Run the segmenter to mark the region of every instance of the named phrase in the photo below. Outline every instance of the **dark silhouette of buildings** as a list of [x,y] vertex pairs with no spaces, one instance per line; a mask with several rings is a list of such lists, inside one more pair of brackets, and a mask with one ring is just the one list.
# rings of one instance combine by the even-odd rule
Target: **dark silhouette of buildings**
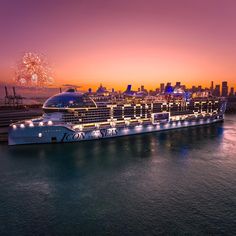
[[216,85],[215,87],[214,94],[212,95],[219,96],[220,96],[220,85]]
[[222,92],[221,94],[223,97],[227,97],[228,95],[228,88],[227,81],[223,81],[222,84]]
[[160,85],[160,93],[163,93],[165,89],[165,85],[166,84],[162,83]]
[[212,93],[214,89],[214,83],[215,82],[211,81],[211,86],[210,89]]
[[181,82],[176,82],[175,88],[180,88],[181,86]]
[[231,87],[230,90],[229,96],[234,96],[235,95],[234,91],[234,87]]

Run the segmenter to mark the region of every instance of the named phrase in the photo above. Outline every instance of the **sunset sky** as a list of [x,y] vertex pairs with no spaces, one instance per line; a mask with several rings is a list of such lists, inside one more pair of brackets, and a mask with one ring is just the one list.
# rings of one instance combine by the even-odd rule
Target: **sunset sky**
[[236,86],[236,0],[230,0],[105,0],[27,0],[0,0],[0,81],[9,82],[13,80],[15,64],[25,52],[45,53],[53,68],[56,85],[67,83],[80,85],[84,88],[95,87],[101,83],[110,88],[123,89],[128,83],[132,83],[136,88],[142,84],[149,88],[159,87],[160,82],[172,82],[179,81],[190,86],[202,84],[209,87],[211,79],[217,84],[226,79],[232,86]]

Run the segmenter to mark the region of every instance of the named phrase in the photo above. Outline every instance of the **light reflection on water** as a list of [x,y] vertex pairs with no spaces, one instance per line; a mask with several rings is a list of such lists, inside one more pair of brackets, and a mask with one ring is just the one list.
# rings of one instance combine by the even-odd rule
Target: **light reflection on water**
[[58,235],[73,234],[111,234],[115,235],[140,234],[194,234],[198,235],[233,234],[236,215],[235,199],[236,193],[236,149],[235,145],[236,135],[236,115],[228,115],[224,123],[220,123],[215,125],[156,133],[77,143],[53,145],[33,145],[9,147],[1,144],[0,173],[0,219],[3,219],[0,225],[0,234],[22,235],[33,234],[43,235],[45,232]]

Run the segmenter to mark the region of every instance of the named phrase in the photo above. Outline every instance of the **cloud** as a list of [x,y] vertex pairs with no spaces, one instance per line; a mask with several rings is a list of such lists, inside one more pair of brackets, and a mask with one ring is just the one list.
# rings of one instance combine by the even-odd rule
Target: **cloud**
[[70,87],[77,88],[81,88],[83,86],[72,84],[64,84],[61,86],[66,87]]

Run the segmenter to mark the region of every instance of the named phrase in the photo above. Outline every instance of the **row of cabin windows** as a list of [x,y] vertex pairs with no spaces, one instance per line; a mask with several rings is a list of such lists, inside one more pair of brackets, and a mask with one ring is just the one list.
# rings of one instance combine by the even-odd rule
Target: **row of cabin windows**
[[218,108],[218,106],[205,106],[207,105],[201,106],[191,106],[191,105],[185,110],[181,109],[178,107],[171,107],[171,108],[167,110],[164,106],[163,109],[158,109],[153,108],[152,112],[151,111],[146,109],[144,110],[139,109],[135,111],[134,109],[129,109],[121,110],[123,109],[117,110],[118,109],[111,111],[91,111],[89,110],[88,112],[79,114],[80,113],[72,114],[67,114],[67,116],[77,116],[82,118],[91,117],[102,117],[117,116],[115,117],[124,116],[135,116],[133,115],[140,116],[144,116],[153,112],[154,113],[164,111],[176,112],[179,111],[196,111],[194,112],[201,111],[208,111],[217,110]]
[[[194,102],[190,102],[189,104],[182,104],[178,103],[168,104],[163,105],[162,103],[145,104],[143,104],[139,106],[135,105],[127,106],[118,105],[117,107],[113,107],[113,109],[118,109],[118,110],[123,108],[124,109],[130,109],[128,108],[134,109],[132,108],[141,109],[141,108],[144,109],[146,108],[146,105],[148,109],[152,108],[161,109],[162,106],[164,109],[170,107],[179,107],[181,110],[184,107],[194,106]],[[214,106],[218,107],[219,105],[219,103],[216,103],[213,102],[209,103],[195,103],[195,106]],[[98,108],[94,108],[90,109],[90,111],[94,111],[101,110],[101,111],[110,110],[110,108],[108,107],[101,107],[99,106]],[[83,109],[82,112],[85,112],[86,110],[87,109]]]
[[[71,114],[71,115],[64,116],[64,118],[67,122],[70,121],[81,121],[79,122],[88,121],[98,121],[103,122],[101,121],[106,121],[112,117],[108,114],[105,116],[89,115],[82,118],[82,119]],[[130,114],[124,114],[124,115],[122,113],[115,115],[113,113],[113,118],[120,120],[122,120],[124,117],[129,118],[141,117],[142,118],[146,116],[144,115],[137,114],[135,115],[134,113]],[[171,115],[192,114],[190,113],[197,112],[201,112],[201,110],[198,108],[193,109],[195,110],[183,111],[176,111],[172,110],[171,113]],[[202,111],[204,111],[208,112],[217,111],[217,109],[210,109],[206,110],[202,109]],[[147,117],[151,117],[151,113],[149,113],[148,112]]]
[[[113,118],[133,117],[137,116],[144,117],[146,116],[144,115],[149,115],[151,114],[150,111],[145,111],[147,112],[140,114],[142,113],[135,112],[135,114],[133,110],[133,112],[127,111],[129,112],[124,112],[120,110],[121,111],[117,111],[113,112]],[[205,107],[201,109],[198,107],[192,107],[187,111],[182,111],[178,109],[171,109],[171,113],[174,114],[181,114],[182,112],[187,113],[185,112],[192,113],[193,111],[196,112],[204,111],[207,112],[211,112],[218,109],[218,106],[215,110],[211,107]],[[108,119],[112,116],[111,115],[110,113],[103,114],[101,117],[98,113],[92,112],[94,113],[88,113],[81,119],[85,120],[94,119],[94,118],[99,119]],[[67,114],[69,115],[65,115],[65,117],[74,119],[75,116],[72,114]]]
[[219,105],[217,104],[195,104],[191,103],[185,106],[181,106],[176,104],[168,105],[170,106],[164,105],[163,104],[162,109],[160,104],[153,104],[152,110],[150,105],[148,110],[144,105],[134,108],[133,106],[131,107],[125,107],[123,110],[121,106],[113,108],[113,113],[110,108],[104,108],[104,110],[92,109],[82,113],[77,113],[77,117],[76,118],[74,114],[69,114],[65,115],[65,119],[67,122],[70,121],[76,121],[81,122],[81,123],[90,121],[93,122],[101,122],[106,121],[111,118],[111,116],[116,119],[121,120],[124,118],[146,117],[150,118],[152,113],[160,112],[165,111],[170,111],[172,115],[173,114],[183,114],[195,112],[205,111],[207,112],[215,110],[217,110]]

